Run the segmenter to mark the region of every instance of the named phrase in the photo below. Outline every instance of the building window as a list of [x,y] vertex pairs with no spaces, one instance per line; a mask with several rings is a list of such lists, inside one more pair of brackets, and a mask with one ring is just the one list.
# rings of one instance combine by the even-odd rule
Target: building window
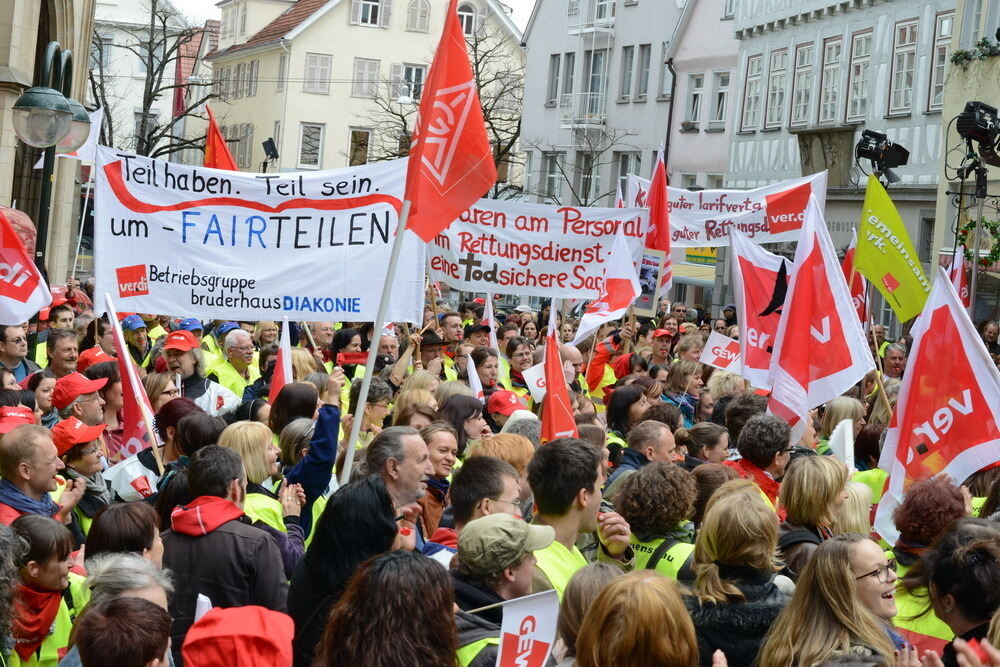
[[151,42],[140,42],[136,47],[139,58],[138,71],[143,74],[147,73],[147,63],[151,64],[151,71],[155,73],[159,71],[166,45],[165,41],[157,41]]
[[355,166],[367,164],[368,160],[369,143],[371,134],[370,130],[352,128],[350,131],[350,143],[349,166]]
[[973,49],[982,34],[983,26],[984,6],[987,0],[970,0],[965,5],[963,13],[963,22],[959,44],[961,49]]
[[807,123],[810,115],[810,110],[812,83],[813,58],[814,50],[813,45],[809,44],[796,47],[795,64],[792,89],[792,108],[790,124],[796,126]]
[[767,103],[764,126],[768,128],[779,127],[783,121],[784,101],[787,74],[788,54],[787,49],[782,49],[771,53],[768,80]]
[[819,122],[832,122],[837,118],[838,104],[838,98],[840,79],[840,68],[842,52],[842,41],[840,37],[824,40],[823,50],[821,97]]
[[596,21],[603,21],[613,16],[613,0],[594,0],[595,13],[594,15]]
[[852,40],[851,61],[849,73],[848,98],[847,121],[863,120],[866,114],[869,99],[872,37],[872,31],[855,35]]
[[890,80],[890,96],[889,114],[908,113],[911,108],[917,36],[917,20],[896,23],[892,64],[892,74]]
[[661,45],[662,56],[659,64],[660,68],[658,100],[665,100],[669,99],[671,93],[673,80],[670,70],[666,63],[667,55],[669,52],[669,43],[665,41]]
[[605,108],[606,84],[606,62],[607,50],[587,50],[584,55],[585,59],[584,67],[587,75],[586,88],[587,97],[586,110],[586,115],[591,118],[603,116]]
[[325,125],[314,123],[300,123],[300,142],[298,160],[298,168],[319,168],[322,161],[322,152],[324,131]]
[[114,44],[113,37],[107,36],[95,35],[91,47],[91,68],[102,71],[110,67],[111,52]]
[[587,152],[579,153],[580,167],[580,190],[579,192],[581,204],[591,205],[595,203],[600,195],[600,188],[599,165],[597,154]]
[[724,183],[724,176],[721,174],[707,174],[707,186],[706,184],[707,189],[716,190],[723,189]]
[[246,79],[246,96],[251,97],[256,96],[257,92],[259,61],[255,59],[248,64]]
[[710,125],[717,126],[722,126],[726,122],[728,111],[728,97],[731,77],[729,72],[715,72],[713,76],[713,84],[712,103],[709,121]]
[[762,55],[748,57],[744,94],[741,129],[745,131],[756,129],[759,122],[759,116],[761,96]]
[[429,32],[429,27],[430,4],[429,0],[410,0],[407,15],[407,30],[419,32]]
[[732,19],[734,16],[734,10],[735,0],[724,0],[723,14],[722,17],[724,19]]
[[564,153],[546,153],[544,156],[544,180],[542,189],[542,193],[544,197],[557,200],[561,198],[562,191],[563,175],[562,163],[565,155]]
[[281,120],[276,120],[273,124],[273,131],[272,138],[274,142],[276,148],[278,148],[280,153],[281,139]]
[[935,23],[935,33],[934,50],[932,58],[928,110],[933,111],[941,110],[943,103],[943,95],[951,49],[951,43],[954,25],[954,12],[949,12],[937,16]]
[[683,173],[679,176],[681,176],[681,188],[685,189],[689,189],[697,187],[697,174]]
[[427,67],[422,65],[403,64],[403,77],[401,94],[415,101],[420,99],[427,72]]
[[246,31],[246,27],[247,9],[246,4],[241,4],[239,11],[240,12],[239,19],[239,29],[238,34],[241,36],[245,35]]
[[559,93],[559,83],[561,54],[551,54],[548,76],[547,96],[546,99],[547,104],[555,104]]
[[360,5],[360,17],[358,22],[362,25],[380,26],[381,0],[361,0]]
[[229,139],[233,140],[233,156],[239,169],[249,169],[252,165],[252,159],[254,128],[253,123],[243,123],[230,127]]
[[650,65],[651,63],[651,44],[645,44],[639,46],[639,52],[636,95],[636,99],[644,99],[648,93]]
[[562,90],[562,98],[560,102],[560,106],[569,106],[574,87],[575,61],[575,52],[569,52],[564,54],[563,59]]
[[[158,127],[158,112],[154,111],[150,111],[145,113],[138,111],[134,113],[134,124],[133,135],[135,138],[135,144],[134,148],[138,149],[141,139],[149,139],[154,133]],[[143,120],[145,117],[145,128],[143,128]]]
[[306,53],[303,92],[328,95],[330,92],[330,75],[332,60],[332,56],[328,54]]
[[283,91],[285,88],[287,76],[288,57],[286,53],[282,53],[279,55],[278,68],[278,73],[276,87],[276,91]]
[[623,197],[627,196],[628,188],[628,178],[629,174],[639,175],[641,172],[641,153],[637,152],[623,152],[618,154],[618,186]]
[[634,66],[634,56],[635,46],[622,46],[622,58],[620,78],[620,84],[619,99],[627,99],[632,93],[632,86]]
[[704,74],[691,74],[689,76],[685,116],[685,120],[697,125],[700,119],[702,106],[702,101],[704,89]]
[[352,96],[361,97],[374,97],[377,91],[379,68],[380,61],[370,59],[354,58],[354,71],[352,85]]
[[466,3],[457,8],[457,16],[463,32],[467,36],[472,36],[475,30],[476,16],[475,9]]

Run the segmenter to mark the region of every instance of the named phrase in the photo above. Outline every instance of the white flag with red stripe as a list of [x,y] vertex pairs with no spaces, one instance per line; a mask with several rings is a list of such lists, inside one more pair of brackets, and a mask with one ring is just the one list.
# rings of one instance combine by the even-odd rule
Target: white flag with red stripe
[[484,308],[484,314],[482,324],[490,327],[489,336],[489,346],[500,353],[497,335],[497,325],[493,308],[493,295],[486,292]]
[[810,409],[842,394],[875,367],[853,304],[818,202],[812,195],[805,212],[805,218],[774,344],[770,376],[772,388],[768,411],[785,419],[792,427],[792,442],[797,442],[805,428],[804,420]]
[[672,270],[670,216],[670,212],[667,175],[662,147],[657,156],[657,160],[651,178],[648,200],[648,205],[650,212],[650,221],[646,239],[646,248],[664,252],[659,274],[659,280],[661,293],[665,293],[671,288],[673,275]]
[[846,252],[842,265],[842,269],[846,281],[849,281],[849,288],[853,304],[863,328],[868,321],[866,297],[867,282],[864,276],[854,268],[855,257],[857,242],[857,231],[852,228],[852,238],[851,243]]
[[293,381],[291,358],[290,336],[288,318],[284,317],[282,324],[282,328],[279,340],[279,347],[271,380],[268,401],[273,403],[282,387]]
[[473,393],[474,397],[483,402],[485,402],[485,394],[482,383],[471,354],[469,354],[467,358],[467,364],[468,384]]
[[[116,463],[157,444],[153,429],[153,411],[144,386],[141,382],[125,341],[118,315],[110,294],[105,293],[106,310],[111,325],[116,354],[116,359],[120,376],[123,405],[121,422],[122,434],[119,445],[114,449],[109,444],[108,463]],[[152,495],[152,488],[136,486],[136,490],[145,497]],[[165,432],[161,437],[166,438]]]
[[948,268],[948,275],[964,307],[968,308],[971,302],[971,298],[968,281],[968,271],[970,264],[965,255],[965,251],[964,246],[955,250],[950,266]]
[[542,592],[514,599],[504,603],[499,647],[495,667],[541,667],[546,664],[556,638],[557,621],[559,614],[559,596],[553,588]]
[[573,344],[575,345],[589,336],[607,322],[621,318],[641,292],[636,270],[624,235],[618,233],[605,264],[603,283],[599,295],[587,307],[580,321]]
[[767,251],[736,229],[731,229],[730,233],[733,258],[731,264],[733,285],[739,314],[739,349],[741,361],[739,373],[755,387],[769,390],[772,354],[792,266],[785,258]]
[[906,372],[901,383],[896,406],[881,453],[879,467],[889,473],[888,487],[879,504],[875,520],[876,529],[891,545],[898,536],[892,517],[894,509],[901,503],[911,483],[943,474],[960,481],[1000,459],[1000,374],[947,276],[939,270],[925,305],[910,331],[913,339]]

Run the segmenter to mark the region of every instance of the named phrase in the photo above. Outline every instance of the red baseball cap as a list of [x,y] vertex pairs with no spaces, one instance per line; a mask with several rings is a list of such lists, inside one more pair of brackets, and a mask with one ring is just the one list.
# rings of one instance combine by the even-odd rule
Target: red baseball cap
[[115,358],[104,352],[100,346],[96,346],[83,351],[79,354],[77,362],[77,371],[81,373],[91,366],[100,363],[111,361],[115,361]]
[[57,380],[52,396],[52,405],[60,410],[64,409],[77,398],[82,395],[95,392],[106,385],[108,378],[102,378],[91,380],[78,372],[74,372]]
[[100,438],[106,428],[106,424],[100,424],[93,426],[89,426],[75,417],[70,417],[59,422],[52,428],[52,436],[60,457],[76,445],[91,442]]
[[233,608],[213,608],[192,625],[185,638],[182,648],[184,663],[190,667],[218,667],[223,665],[246,664],[267,665],[271,667],[291,667],[293,659],[292,652],[292,641],[294,634],[294,623],[288,615],[258,606],[250,605]]
[[35,424],[35,415],[28,407],[20,406],[6,406],[0,407],[0,434],[4,434],[8,433],[18,426],[26,424]]
[[525,409],[514,392],[506,390],[498,390],[491,395],[487,402],[487,413],[492,414],[497,413],[509,416],[515,411],[521,409]]
[[664,336],[673,336],[674,334],[667,330],[663,329],[657,329],[653,331],[652,338],[656,338]]
[[166,338],[163,348],[165,350],[177,350],[185,352],[201,347],[195,336],[190,331],[184,330],[177,330],[170,333]]

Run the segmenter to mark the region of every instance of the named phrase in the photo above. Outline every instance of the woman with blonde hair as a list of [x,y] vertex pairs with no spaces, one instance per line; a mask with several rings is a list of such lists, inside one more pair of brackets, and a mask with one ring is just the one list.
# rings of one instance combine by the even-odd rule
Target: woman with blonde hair
[[717,402],[722,396],[735,396],[744,393],[746,384],[744,379],[740,376],[736,374],[721,370],[715,369],[709,378],[707,384],[707,388]]
[[677,583],[671,579],[649,571],[635,571],[613,580],[593,601],[582,622],[576,644],[576,667],[607,667],[621,665],[636,667],[690,667],[698,663],[698,647],[694,627],[681,598]]
[[[438,404],[432,392],[425,389],[411,389],[401,391],[397,396],[393,404],[394,410],[397,415],[400,411],[408,409],[415,405],[422,405],[427,407],[436,412],[438,409]],[[393,425],[398,424],[394,417]]]
[[175,383],[177,375],[171,373],[149,373],[144,377],[142,381],[151,405],[154,414],[160,411],[164,404],[176,398],[180,395],[180,390]]
[[777,573],[781,566],[775,558],[778,533],[774,512],[758,493],[728,493],[715,500],[706,514],[695,544],[694,559],[695,582],[686,601],[698,638],[700,666],[711,666],[713,651],[721,649],[726,656],[730,667],[749,667],[754,664],[765,635],[789,600],[795,585],[787,578]]
[[894,653],[903,642],[891,629],[889,622],[896,613],[894,595],[897,579],[893,564],[876,543],[866,536],[858,534],[837,535],[821,544],[802,572],[791,600],[778,617],[763,645],[758,661],[760,666],[807,667],[822,664],[828,659],[843,656],[854,658],[873,657],[887,664],[912,664],[914,662],[894,663]]
[[425,390],[432,393],[441,385],[440,379],[426,370],[418,369],[413,372],[403,383],[401,387],[401,392],[419,389]]
[[320,369],[315,358],[307,349],[301,348],[291,348],[291,362],[293,381],[304,381],[306,377]]
[[456,381],[447,381],[439,385],[433,392],[434,397],[438,405],[443,405],[446,400],[452,396],[459,395],[474,397],[474,393],[465,382]]
[[280,451],[273,441],[270,429],[259,422],[241,421],[226,427],[219,438],[218,445],[237,451],[242,459],[247,477],[247,488],[243,511],[253,520],[262,522],[279,532],[287,532],[286,521],[288,516],[298,517],[301,512],[301,502],[292,502],[288,499],[297,500],[296,492],[302,490],[298,484],[282,489],[281,497],[270,489],[274,480],[281,479],[280,464],[278,458]]
[[869,534],[872,529],[871,521],[872,491],[866,484],[856,481],[849,481],[846,486],[846,496],[838,511],[833,526],[834,533],[839,534],[852,533]]
[[873,424],[887,425],[889,422],[896,403],[901,385],[901,381],[897,379],[888,379],[884,381],[885,394],[888,401],[888,407],[885,401],[877,397],[875,399],[868,418],[868,423]]
[[[416,404],[411,404],[400,408],[395,406],[393,414],[393,426],[411,426],[419,429],[429,425],[439,418],[437,411],[426,405]],[[423,390],[414,390],[422,392]]]
[[578,635],[582,621],[597,596],[612,582],[624,574],[620,568],[605,562],[594,562],[579,570],[572,576],[565,590],[560,606],[557,627],[557,633],[562,645],[557,644],[554,653],[561,654],[562,660],[557,667],[573,667]]
[[273,321],[258,321],[255,326],[252,337],[255,344],[258,349],[266,345],[278,342],[279,332],[279,326]]
[[778,547],[791,575],[795,577],[800,573],[819,545],[833,535],[833,528],[840,507],[847,495],[846,488],[848,473],[846,466],[834,458],[825,456],[804,456],[789,465],[780,488],[779,501],[786,512],[786,520],[781,524]]
[[825,403],[821,424],[819,445],[815,448],[818,454],[825,454],[830,451],[829,440],[833,431],[841,421],[850,420],[853,424],[853,434],[856,439],[866,422],[864,405],[857,399],[845,396],[839,396]]

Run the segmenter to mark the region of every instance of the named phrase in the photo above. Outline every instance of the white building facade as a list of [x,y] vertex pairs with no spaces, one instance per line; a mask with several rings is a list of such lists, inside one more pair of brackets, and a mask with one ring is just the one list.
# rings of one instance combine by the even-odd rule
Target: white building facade
[[[865,129],[887,134],[890,141],[909,149],[909,164],[894,170],[901,180],[888,188],[926,269],[931,268],[936,192],[942,156],[942,109],[954,28],[953,0],[831,1],[745,0],[736,4],[735,31],[740,43],[735,92],[739,101],[726,181],[730,187],[748,188],[829,169],[829,189],[825,214],[835,244],[843,251],[859,221],[870,163],[855,166],[854,147]],[[719,274],[715,296],[716,305],[730,301],[729,277]],[[891,310],[877,299],[876,321],[893,324]]]

